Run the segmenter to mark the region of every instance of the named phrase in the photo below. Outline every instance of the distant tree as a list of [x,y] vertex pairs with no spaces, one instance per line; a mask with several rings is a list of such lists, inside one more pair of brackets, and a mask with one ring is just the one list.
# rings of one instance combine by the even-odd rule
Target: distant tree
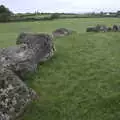
[[60,15],[59,13],[54,13],[52,14],[51,15],[51,19],[57,19],[61,16]]
[[97,13],[93,12],[92,11],[91,15],[95,15]]
[[11,16],[13,13],[7,8],[3,5],[0,5],[0,22],[8,22],[9,21]]
[[100,15],[103,16],[104,14],[103,10],[102,12],[101,10]]
[[117,16],[120,16],[120,11],[117,11],[116,15],[117,13]]

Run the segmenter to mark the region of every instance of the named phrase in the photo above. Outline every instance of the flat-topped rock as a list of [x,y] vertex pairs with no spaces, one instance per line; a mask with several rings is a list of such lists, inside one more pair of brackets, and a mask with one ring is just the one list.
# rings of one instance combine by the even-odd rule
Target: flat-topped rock
[[54,37],[60,37],[69,35],[73,33],[74,31],[75,33],[75,31],[65,28],[61,28],[57,29],[54,31],[52,33]]

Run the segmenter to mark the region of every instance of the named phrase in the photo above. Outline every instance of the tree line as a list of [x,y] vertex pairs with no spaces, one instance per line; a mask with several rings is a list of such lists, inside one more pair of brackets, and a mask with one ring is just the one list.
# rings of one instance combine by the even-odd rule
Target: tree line
[[61,19],[70,18],[88,18],[103,17],[120,17],[120,11],[107,13],[106,12],[94,13],[95,12],[91,13],[80,14],[68,13],[70,14],[66,13],[41,13],[37,12],[33,13],[23,13],[25,14],[19,13],[15,14],[6,7],[4,5],[0,5],[0,22],[10,22],[14,21],[12,22],[17,21],[31,21],[50,20],[58,19],[63,18]]
[[0,5],[0,22],[6,22],[10,21],[10,19],[13,14],[10,10],[3,5]]

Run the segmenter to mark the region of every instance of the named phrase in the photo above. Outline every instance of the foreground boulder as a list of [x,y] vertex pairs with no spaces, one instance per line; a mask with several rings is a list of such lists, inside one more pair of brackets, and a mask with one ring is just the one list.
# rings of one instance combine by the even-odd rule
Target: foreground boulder
[[0,73],[0,120],[13,120],[21,115],[24,111],[26,107],[31,101],[35,99],[37,95],[36,94],[32,89],[28,88],[14,72],[10,70],[5,68],[1,68]]
[[1,49],[0,50],[0,120],[13,120],[21,114],[25,109],[28,104],[35,98],[36,98],[36,94],[32,89],[28,88],[26,84],[23,81],[25,77],[26,73],[36,71],[36,69],[39,63],[42,62],[43,62],[51,58],[54,54],[55,49],[54,46],[52,37],[46,34],[37,34],[25,33],[21,33],[18,38],[17,40],[17,44],[19,44],[19,45],[12,47]]
[[75,33],[75,31],[64,28],[61,28],[57,29],[54,31],[52,33],[54,37],[60,37],[69,35],[73,33],[74,31]]
[[23,77],[24,77],[24,75],[28,72],[32,72],[36,70],[38,62],[37,63],[38,59],[35,57],[37,57],[35,51],[33,49],[29,49],[27,45],[25,44],[21,44],[23,45],[8,48],[4,49],[1,50],[0,54],[1,58],[0,56],[0,62],[1,66],[4,66],[2,67],[7,68],[15,72],[20,78]]
[[45,61],[50,59],[54,54],[55,48],[54,46],[52,37],[48,35],[44,34],[36,34],[24,33],[24,37],[22,32],[22,34],[21,34],[20,34],[17,40],[17,44],[21,44],[19,45],[14,47],[10,47],[5,49],[2,49],[0,52],[1,59],[0,57],[0,64],[1,64],[6,67],[10,69],[15,72],[20,77],[24,77],[24,76],[27,72],[31,72],[36,71],[37,65],[41,62],[45,62]]

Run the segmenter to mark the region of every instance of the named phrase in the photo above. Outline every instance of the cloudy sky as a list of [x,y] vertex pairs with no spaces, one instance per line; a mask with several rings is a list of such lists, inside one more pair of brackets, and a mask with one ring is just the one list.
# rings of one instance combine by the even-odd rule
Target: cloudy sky
[[22,13],[23,12],[33,12],[37,10],[41,12],[92,12],[96,11],[94,12],[105,11],[107,12],[111,11],[115,11],[120,10],[120,0],[0,0],[0,4],[4,4],[5,5],[12,10],[12,11],[17,13],[18,12]]

